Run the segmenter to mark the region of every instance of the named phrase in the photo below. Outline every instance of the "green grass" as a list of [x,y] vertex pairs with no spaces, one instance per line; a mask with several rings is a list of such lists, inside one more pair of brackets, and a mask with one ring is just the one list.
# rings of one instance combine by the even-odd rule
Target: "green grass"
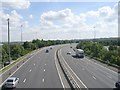
[[[13,66],[20,61],[24,60],[24,58],[28,56],[28,55],[33,53],[37,51],[34,51],[36,50],[32,51],[21,57],[16,60],[11,64],[8,65],[1,70],[0,69],[0,74],[4,73],[6,71]],[[25,60],[27,60],[26,58]]]

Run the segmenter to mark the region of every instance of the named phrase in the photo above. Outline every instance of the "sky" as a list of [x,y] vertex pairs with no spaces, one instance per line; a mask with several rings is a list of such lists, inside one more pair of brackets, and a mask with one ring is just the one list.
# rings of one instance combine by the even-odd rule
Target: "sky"
[[0,27],[1,25],[0,31],[0,35],[2,42],[7,41],[7,32],[8,34],[7,25],[7,18],[11,19],[10,20],[10,41],[21,41],[21,32],[22,30],[23,41],[30,41],[34,39],[54,40],[58,40],[83,39],[91,39],[95,37],[96,38],[101,38],[118,37],[118,2],[94,2],[93,0],[88,2],[78,1],[71,2],[71,0],[66,2],[61,2],[58,0],[54,1],[46,0],[44,2],[36,1],[32,2],[28,0],[3,0],[0,4],[1,8],[0,9]]

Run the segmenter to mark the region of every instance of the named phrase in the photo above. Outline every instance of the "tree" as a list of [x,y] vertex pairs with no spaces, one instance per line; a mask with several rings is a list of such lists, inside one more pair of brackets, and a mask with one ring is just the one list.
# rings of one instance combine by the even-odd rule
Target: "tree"
[[14,58],[14,60],[18,58],[22,55],[23,55],[22,52],[23,54],[23,49],[21,45],[15,44],[16,45],[12,45],[11,48],[11,56],[13,60]]
[[8,61],[8,55],[4,47],[2,49],[2,63],[4,63]]

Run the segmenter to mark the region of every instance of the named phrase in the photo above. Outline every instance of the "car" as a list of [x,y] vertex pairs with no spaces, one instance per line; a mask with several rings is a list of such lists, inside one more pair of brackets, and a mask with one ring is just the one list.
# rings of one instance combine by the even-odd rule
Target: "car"
[[12,77],[8,78],[4,84],[4,87],[7,88],[15,88],[16,86],[19,82],[19,78],[15,77]]
[[72,52],[68,52],[66,53],[70,55],[71,53]]
[[10,64],[9,60],[8,62],[6,62],[5,61],[4,66],[6,66]]
[[120,89],[120,80],[118,80],[115,84],[116,88]]
[[50,50],[46,50],[46,53],[50,52],[48,51]]

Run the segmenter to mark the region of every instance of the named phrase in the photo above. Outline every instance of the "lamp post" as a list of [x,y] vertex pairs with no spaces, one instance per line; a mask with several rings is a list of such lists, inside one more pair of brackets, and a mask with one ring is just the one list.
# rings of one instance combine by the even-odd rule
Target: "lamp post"
[[10,51],[10,34],[9,25],[9,21],[10,19],[9,18],[7,19],[8,23],[8,47],[9,59],[9,64],[11,62]]
[[21,25],[21,46],[22,44],[22,38],[23,40],[22,35],[22,29],[23,25]]
[[95,28],[97,28],[95,26],[93,27],[94,31],[94,40],[95,42],[96,34]]

